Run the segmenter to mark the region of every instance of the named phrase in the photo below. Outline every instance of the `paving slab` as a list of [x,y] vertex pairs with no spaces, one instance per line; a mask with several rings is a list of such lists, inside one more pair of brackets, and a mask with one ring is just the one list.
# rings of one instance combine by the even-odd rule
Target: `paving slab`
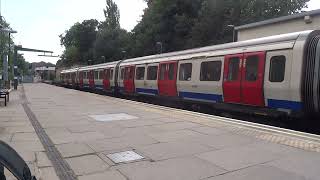
[[276,160],[282,157],[279,154],[271,152],[266,150],[260,149],[258,150],[252,147],[246,146],[241,146],[239,147],[228,148],[226,149],[213,151],[204,153],[197,155],[197,157],[212,163],[229,171],[240,170],[238,169],[246,168],[252,166],[261,164]]
[[109,165],[96,155],[87,155],[83,156],[71,158],[66,159],[66,160],[70,166],[71,166],[74,171],[76,175],[80,176],[82,175],[86,175],[94,173],[102,172],[108,169],[109,167]]
[[52,163],[51,162],[48,158],[46,153],[44,152],[36,152],[35,157],[36,155],[36,159],[37,167],[41,168],[48,167],[52,167]]
[[41,179],[38,180],[60,180],[56,173],[55,172],[54,168],[52,167],[46,167],[44,168],[40,168],[39,171],[39,177],[40,175]]
[[194,131],[188,130],[179,130],[177,131],[171,131],[167,132],[155,133],[149,134],[149,136],[156,140],[160,142],[165,142],[178,141],[184,139],[195,138],[199,137],[198,138],[205,136],[205,135],[202,134]]
[[13,138],[12,136],[12,141],[14,142],[29,141],[39,141],[37,134],[34,132],[26,132],[20,133],[21,132],[17,133],[14,133]]
[[130,180],[172,180],[190,180],[203,179],[208,177],[217,175],[222,174],[226,172],[225,170],[219,167],[213,165],[200,159],[193,157],[189,157],[187,158],[183,158],[171,159],[148,164],[143,163],[137,164],[131,164],[120,167],[119,171],[126,175]]
[[202,125],[190,122],[176,122],[172,123],[168,123],[160,125],[158,125],[154,126],[162,130],[169,131],[173,131],[186,129],[195,127],[199,127]]
[[127,180],[127,178],[122,175],[122,174],[117,171],[105,171],[105,172],[93,174],[81,176],[78,177],[79,180]]
[[160,160],[168,159],[177,157],[190,156],[192,155],[210,151],[214,149],[207,146],[202,145],[198,143],[194,143],[174,142],[171,142],[167,143],[162,143],[145,146],[141,147],[137,147],[137,149],[150,158],[157,161]]
[[273,167],[264,165],[259,165],[257,166],[251,167],[223,175],[212,177],[204,180],[306,180],[306,178],[290,172],[282,170],[278,168]]
[[315,179],[313,180],[319,179],[320,175],[319,166],[320,162],[320,158],[319,153],[313,152],[315,153],[311,153],[301,152],[301,153],[288,156],[284,158],[271,162],[270,162],[266,164],[272,166],[288,172],[294,173],[301,176],[306,178],[307,179]]
[[66,158],[80,156],[89,154],[93,154],[94,152],[87,144],[81,143],[70,143],[66,144],[56,145],[57,148],[60,152],[63,157]]

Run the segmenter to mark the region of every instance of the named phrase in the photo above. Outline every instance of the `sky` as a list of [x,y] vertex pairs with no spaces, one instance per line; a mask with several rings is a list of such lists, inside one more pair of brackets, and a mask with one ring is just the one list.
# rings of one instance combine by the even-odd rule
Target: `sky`
[[[54,51],[54,55],[61,55],[63,51],[63,47],[60,46],[60,42],[59,35],[63,33],[75,23],[88,19],[96,19],[100,21],[104,20],[103,10],[106,4],[105,0],[1,0],[1,14],[14,30],[18,31],[18,33],[13,35],[15,43],[24,47],[29,48]],[[129,31],[131,31],[140,20],[144,10],[147,6],[143,0],[114,0],[117,4],[120,10],[120,19],[121,27]],[[42,61],[55,63],[59,58],[38,57],[38,53],[33,53],[23,52],[25,59],[30,62],[38,62]],[[320,0],[311,0],[308,4],[308,8],[304,10],[320,9]]]
[[[100,21],[104,20],[103,8],[104,10],[106,5],[106,0],[1,0],[1,14],[14,30],[18,31],[18,33],[13,35],[14,41],[17,44],[27,48],[53,51],[55,55],[61,55],[63,51],[63,47],[60,46],[60,40],[59,35],[63,33],[75,23],[88,19],[96,19]],[[143,11],[147,6],[143,0],[114,0],[117,4],[120,10],[120,18],[121,27],[129,31],[132,30],[141,18]],[[38,62],[42,61],[55,63],[60,58],[39,57],[37,53],[22,52],[26,60],[30,62]]]

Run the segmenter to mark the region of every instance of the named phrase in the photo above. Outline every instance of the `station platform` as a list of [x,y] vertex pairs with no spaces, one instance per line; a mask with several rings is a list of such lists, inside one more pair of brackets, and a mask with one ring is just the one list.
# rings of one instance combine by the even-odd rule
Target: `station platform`
[[11,94],[11,100],[7,107],[0,107],[0,139],[6,141],[16,149],[26,160],[38,177],[43,179],[116,180],[259,180],[317,180],[320,176],[320,140],[319,136],[230,119],[126,100],[94,94],[43,84],[26,84]]

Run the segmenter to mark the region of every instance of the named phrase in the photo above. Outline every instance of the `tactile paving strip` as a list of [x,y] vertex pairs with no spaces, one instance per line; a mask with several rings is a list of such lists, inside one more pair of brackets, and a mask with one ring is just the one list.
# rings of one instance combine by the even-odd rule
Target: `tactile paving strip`
[[63,159],[63,158],[59,152],[56,148],[51,140],[44,130],[43,128],[30,108],[29,108],[27,99],[24,90],[23,86],[22,88],[22,96],[23,103],[22,105],[27,115],[37,134],[46,151],[46,153],[48,157],[52,163],[55,170],[60,180],[77,180],[76,176],[74,172],[67,163]]
[[304,150],[309,151],[320,152],[320,144],[315,142],[307,141],[302,139],[294,138],[287,136],[280,135],[272,133],[253,129],[238,127],[231,127],[231,126],[227,128],[229,131],[234,133],[248,136],[253,137],[264,140],[270,142],[284,145]]

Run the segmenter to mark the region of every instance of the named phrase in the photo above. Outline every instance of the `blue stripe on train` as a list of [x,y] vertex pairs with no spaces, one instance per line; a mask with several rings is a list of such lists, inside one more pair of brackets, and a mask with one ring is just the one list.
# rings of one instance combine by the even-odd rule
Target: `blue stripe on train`
[[223,97],[222,95],[214,94],[195,93],[191,92],[179,92],[179,96],[182,98],[189,99],[195,99],[207,101],[217,102],[221,102],[223,101]]
[[278,108],[285,109],[289,109],[297,111],[302,110],[303,106],[301,102],[297,102],[293,101],[282,100],[268,99],[268,107],[278,109]]
[[140,88],[136,88],[136,92],[142,94],[147,94],[158,95],[159,94],[157,89],[148,89]]

